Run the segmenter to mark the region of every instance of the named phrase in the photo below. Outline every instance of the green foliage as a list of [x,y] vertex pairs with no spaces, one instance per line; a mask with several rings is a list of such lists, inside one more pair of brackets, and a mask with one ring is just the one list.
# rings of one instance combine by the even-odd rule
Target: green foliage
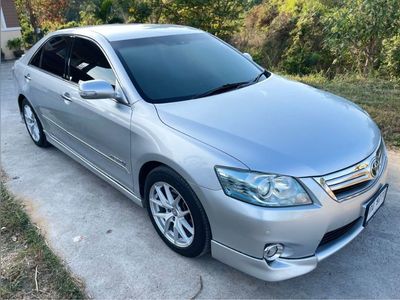
[[170,23],[181,24],[200,28],[224,39],[229,39],[235,31],[240,21],[240,14],[243,10],[242,1],[234,0],[176,0],[169,3],[169,8],[164,17],[167,22]]
[[82,8],[79,14],[80,16],[79,24],[86,25],[108,24],[117,23],[125,23],[121,13],[121,8],[118,1],[110,0],[95,0],[93,1],[86,1],[82,6]]
[[327,33],[325,43],[327,47],[333,54],[337,58],[335,64],[348,64],[350,59],[353,60],[349,63],[353,70],[364,74],[368,74],[379,65],[379,54],[382,47],[383,40],[392,36],[397,33],[400,25],[400,1],[396,0],[343,0],[341,7],[334,7],[326,17],[326,31]]
[[238,48],[245,52],[249,52],[258,63],[270,69],[276,68],[282,59],[285,49],[288,47],[289,35],[295,25],[290,14],[284,13],[280,13],[277,1],[271,0],[267,1],[264,1],[263,4],[255,6],[247,12],[242,29],[239,34],[235,35],[232,41]]
[[150,18],[154,10],[151,3],[150,2],[140,1],[135,1],[129,9],[129,18],[128,22],[133,23],[143,23],[147,22]]
[[22,39],[25,46],[28,47],[33,44],[34,44],[34,30],[32,26],[26,18],[22,18],[20,19],[21,33]]
[[225,39],[229,39],[237,30],[241,21],[241,16],[244,11],[244,0],[139,0],[137,1],[132,1],[129,7],[129,22],[150,23],[167,23],[187,25],[202,29]]
[[97,16],[101,21],[102,23],[106,23],[110,24],[115,23],[122,23],[125,21],[119,16],[118,7],[113,0],[103,0],[100,2],[100,6],[97,12]]
[[384,40],[383,39],[382,60],[381,71],[386,74],[392,77],[400,77],[400,34]]
[[393,37],[400,35],[400,0],[270,0],[266,0],[255,6],[246,13],[240,33],[232,40],[240,49],[252,53],[258,62],[272,69],[278,69],[293,74],[306,74],[320,72],[330,76],[340,73],[355,72],[365,75],[378,71],[393,76],[398,76],[397,68],[398,64],[397,39]]
[[[342,73],[357,73],[366,76],[370,74],[394,77],[399,76],[400,0],[82,0],[16,0],[22,31],[23,44],[28,46],[35,42],[38,37],[33,28],[40,28],[44,33],[66,27],[112,23],[162,23],[187,25],[202,29],[232,43],[243,51],[249,52],[258,63],[272,70],[280,70],[293,74],[308,74],[321,72],[329,77]],[[65,17],[61,17],[60,11],[66,12]]]
[[42,23],[42,27],[41,29],[43,34],[46,34],[50,32],[62,29],[75,27],[79,26],[79,23],[72,21],[65,23],[54,22],[48,21],[46,21]]
[[35,40],[34,35],[34,29],[31,23],[23,1],[21,0],[17,0],[15,1],[19,18],[19,21],[21,29],[21,35],[23,42],[24,46],[27,48],[34,43]]
[[11,50],[21,50],[23,41],[22,40],[21,38],[17,37],[18,38],[14,38],[7,41],[7,47]]
[[98,9],[94,3],[88,3],[79,13],[80,18],[79,19],[82,26],[94,25],[101,24],[101,20],[98,18],[97,13]]
[[107,23],[107,22],[112,14],[112,10],[113,2],[112,0],[104,0],[100,2],[100,6],[98,11],[97,14],[100,19],[101,19],[103,23]]
[[296,19],[296,24],[294,28],[290,33],[291,40],[283,56],[281,66],[284,71],[294,74],[308,74],[313,72],[317,72],[328,69],[332,60],[330,53],[323,48],[324,32],[324,25],[321,19],[326,11],[326,7],[316,2],[309,2],[298,8],[298,16]]

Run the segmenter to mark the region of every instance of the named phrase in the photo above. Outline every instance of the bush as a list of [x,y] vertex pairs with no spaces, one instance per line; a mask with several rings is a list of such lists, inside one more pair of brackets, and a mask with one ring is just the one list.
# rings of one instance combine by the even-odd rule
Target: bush
[[11,39],[7,41],[7,47],[11,50],[21,50],[22,46],[22,39],[18,37],[17,38]]
[[[337,74],[356,73],[365,76],[380,74],[392,77],[400,76],[399,41],[400,37],[400,0],[218,0],[87,0],[83,1],[51,0],[37,0],[33,1],[15,0],[17,6],[25,49],[38,40],[39,34],[33,31],[33,24],[44,33],[66,27],[127,22],[180,24],[196,27],[209,32],[233,44],[242,51],[250,53],[256,62],[270,69],[299,75],[319,73],[332,77]],[[63,25],[68,19],[73,21]],[[68,14],[59,14],[67,10]]]
[[33,45],[35,41],[34,30],[27,17],[25,16],[21,16],[20,14],[20,22],[22,38],[24,47],[26,48],[30,48]]
[[382,55],[383,57],[381,66],[381,70],[385,75],[389,75],[391,77],[400,77],[400,34],[391,38],[383,40],[383,44]]
[[46,21],[42,23],[42,34],[44,34],[44,35],[50,32],[62,29],[70,28],[79,26],[79,23],[73,21],[66,23],[53,22],[49,21]]
[[232,40],[233,44],[244,52],[249,52],[258,63],[270,69],[274,69],[279,63],[288,45],[290,32],[295,27],[291,13],[281,12],[275,0],[269,0],[255,6],[247,12],[242,29]]
[[333,61],[333,57],[329,49],[324,47],[324,40],[326,35],[324,17],[328,11],[328,7],[317,1],[310,1],[300,5],[297,10],[295,20],[295,27],[290,33],[290,42],[288,47],[282,58],[281,67],[284,71],[293,74],[298,74],[302,75],[319,72],[329,72]]
[[400,0],[264,0],[262,3],[253,7],[245,13],[243,26],[240,32],[233,40],[236,46],[242,50],[251,53],[257,62],[270,69],[276,69],[292,74],[307,74],[321,72],[331,77],[338,73],[349,73],[353,72],[365,75],[374,74],[380,69],[391,76],[399,76],[399,54]]

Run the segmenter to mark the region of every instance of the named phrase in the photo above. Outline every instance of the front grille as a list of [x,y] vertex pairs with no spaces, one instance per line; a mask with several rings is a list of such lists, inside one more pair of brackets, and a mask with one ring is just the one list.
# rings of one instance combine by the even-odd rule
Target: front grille
[[320,177],[314,178],[325,190],[331,197],[338,201],[343,201],[370,188],[382,174],[386,164],[386,155],[383,140],[379,146],[371,155],[361,162],[353,166],[337,172]]
[[353,185],[338,189],[334,190],[333,192],[335,195],[337,199],[341,199],[345,198],[345,197],[353,194],[358,191],[361,191],[366,189],[371,185],[373,184],[374,180],[367,180]]
[[329,232],[324,235],[319,245],[320,246],[322,246],[331,242],[339,238],[351,230],[356,224],[360,219],[360,217],[352,222],[344,226]]

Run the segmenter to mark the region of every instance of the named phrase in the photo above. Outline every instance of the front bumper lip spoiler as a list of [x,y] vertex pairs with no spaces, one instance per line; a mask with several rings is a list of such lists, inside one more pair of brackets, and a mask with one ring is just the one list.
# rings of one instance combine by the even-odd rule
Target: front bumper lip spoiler
[[362,232],[364,228],[362,225],[362,220],[361,218],[351,230],[339,238],[325,245],[318,248],[316,254],[309,257],[294,259],[280,258],[270,263],[268,263],[263,259],[252,257],[237,251],[213,240],[211,243],[211,248],[212,256],[218,260],[248,274],[257,278],[267,281],[279,281],[288,279],[302,275],[310,272],[316,268],[318,263],[343,248]]
[[212,256],[218,260],[237,269],[254,277],[267,281],[279,281],[299,276],[310,272],[316,268],[318,262],[316,256],[298,259],[284,259],[280,258],[269,265],[264,259],[255,258],[244,254],[221,244],[215,241],[211,241],[211,248]]

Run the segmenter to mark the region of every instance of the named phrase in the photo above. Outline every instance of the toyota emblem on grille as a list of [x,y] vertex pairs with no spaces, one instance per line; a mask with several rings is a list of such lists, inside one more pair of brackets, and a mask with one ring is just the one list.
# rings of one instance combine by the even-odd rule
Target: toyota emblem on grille
[[370,173],[373,178],[375,178],[378,174],[380,167],[380,157],[378,156],[376,157],[375,157],[371,164],[371,168]]

